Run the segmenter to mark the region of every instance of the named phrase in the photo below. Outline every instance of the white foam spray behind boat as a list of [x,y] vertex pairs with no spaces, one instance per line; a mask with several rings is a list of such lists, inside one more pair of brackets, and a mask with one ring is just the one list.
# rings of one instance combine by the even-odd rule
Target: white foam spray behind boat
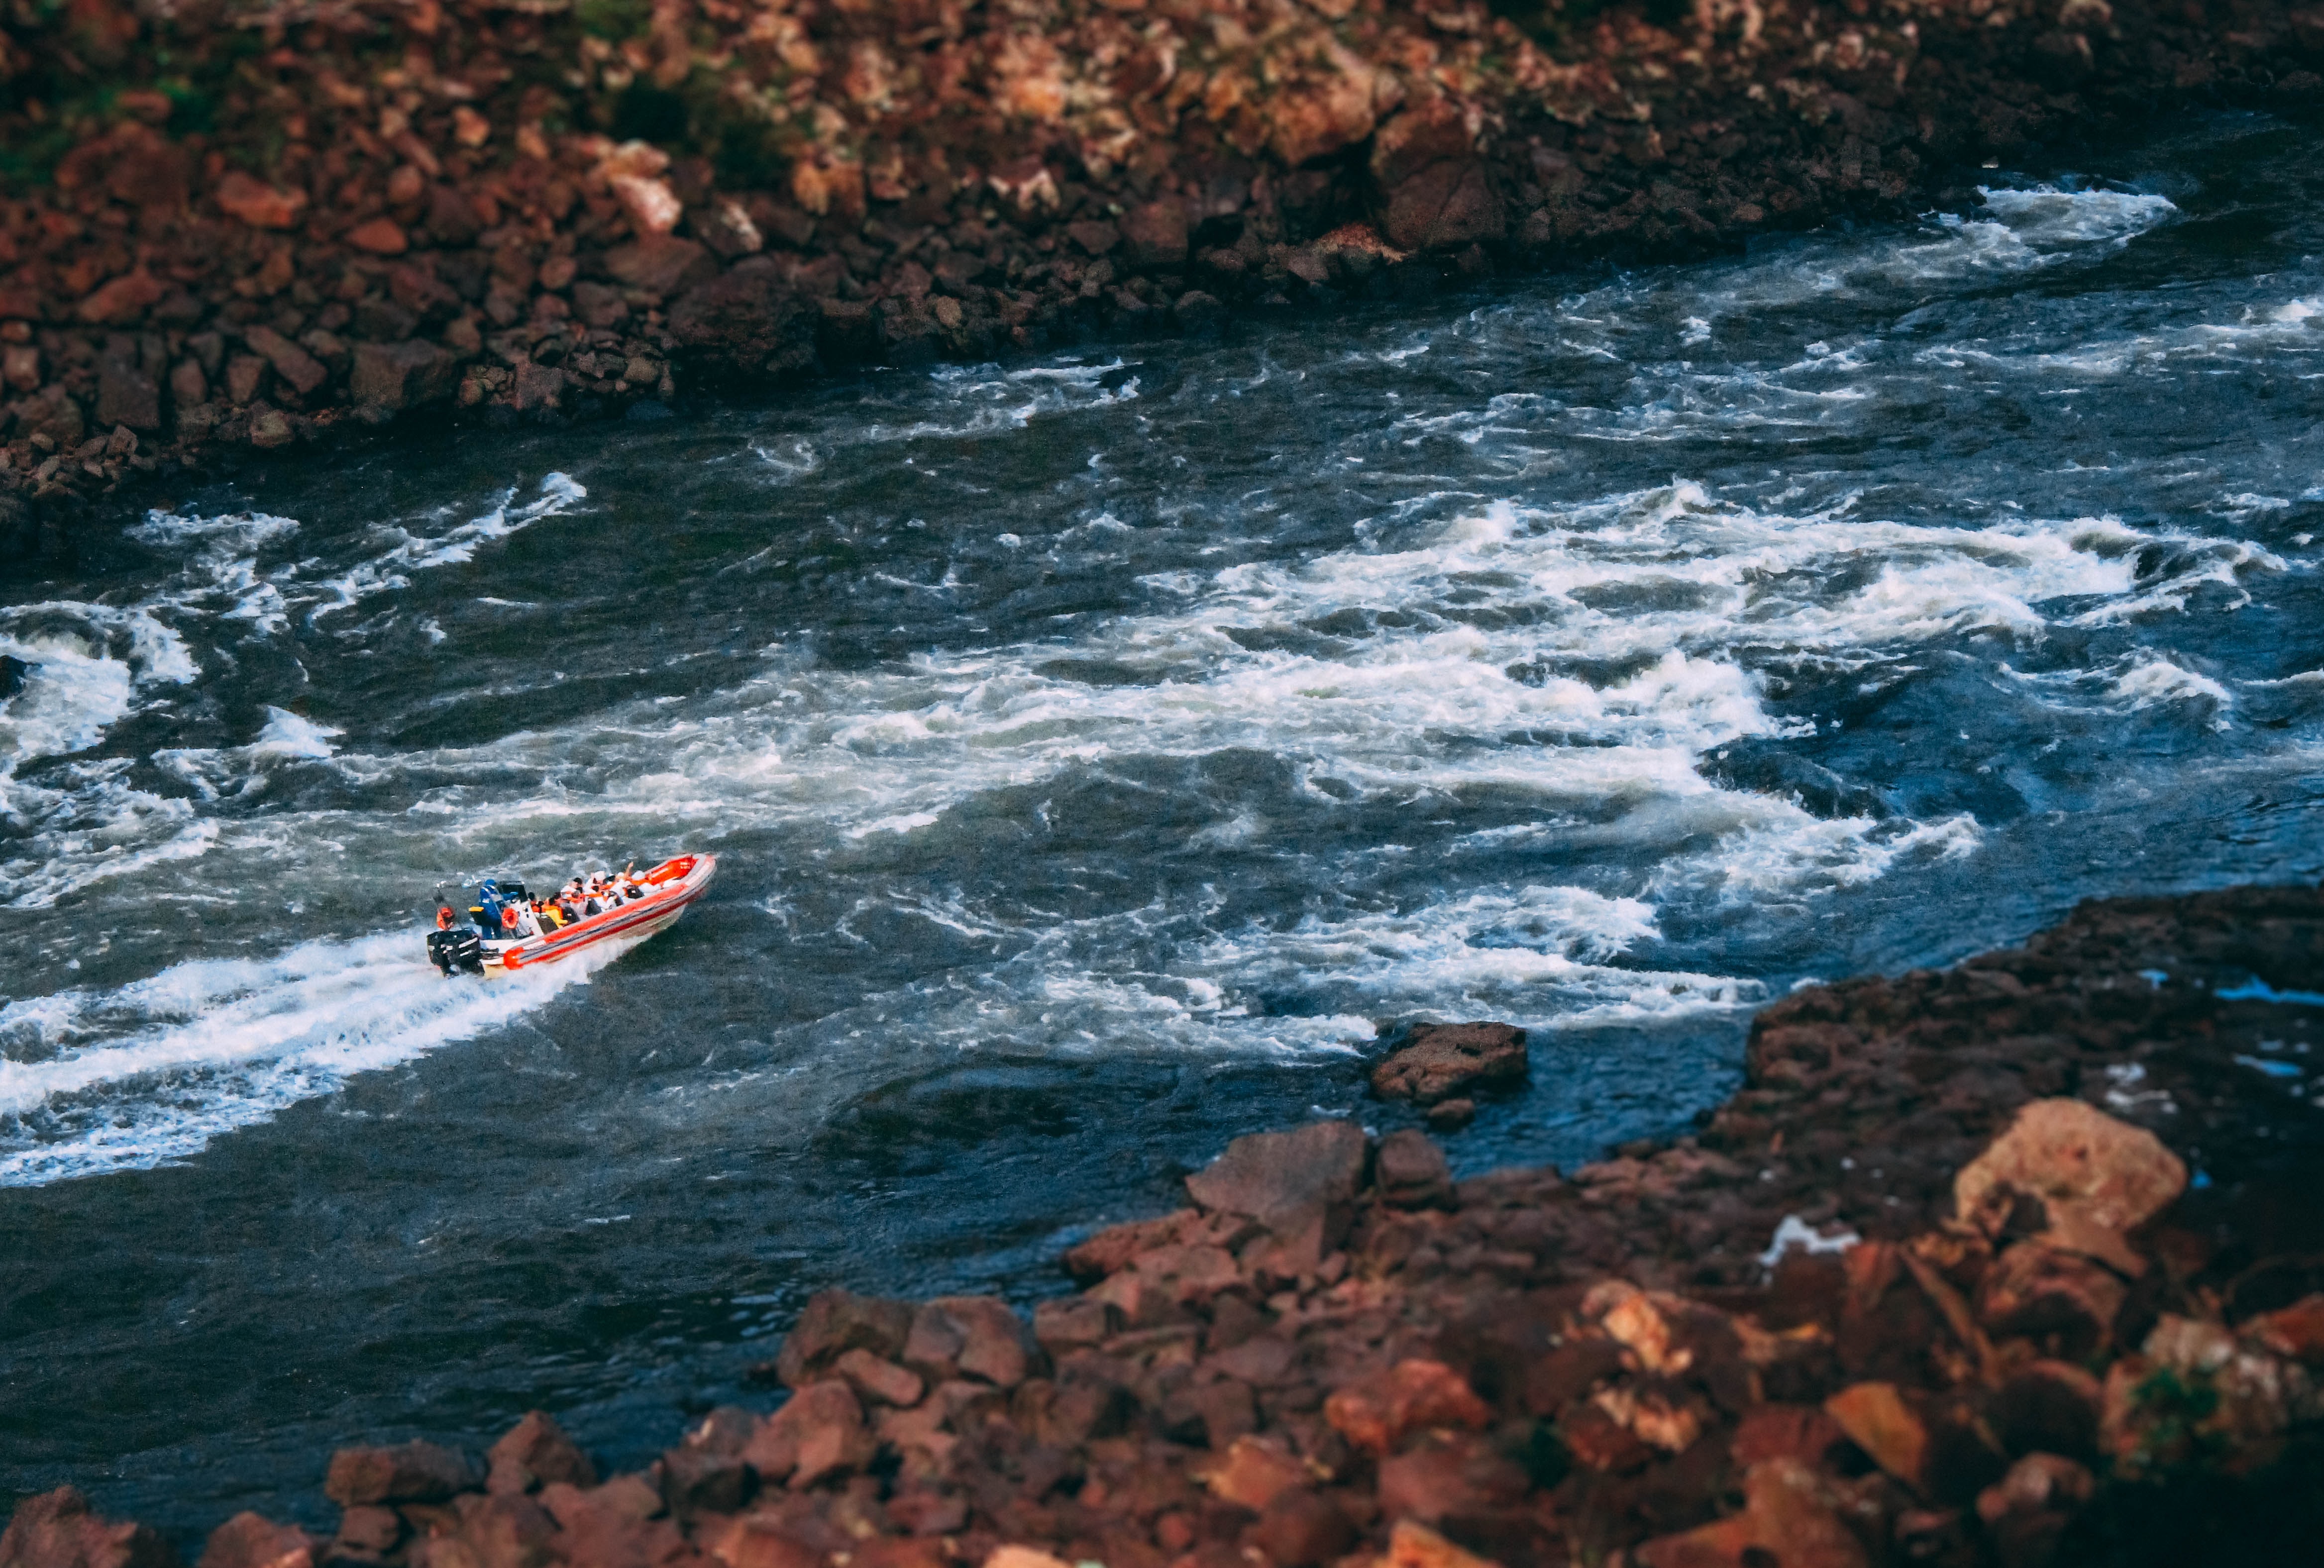
[[392,1066],[511,1021],[618,956],[613,950],[488,984],[448,982],[413,955],[420,950],[424,927],[356,939],[305,943],[269,958],[192,960],[111,992],[62,992],[0,1007],[0,1185],[20,1185],[167,1163],[196,1153],[213,1138],[341,1086],[351,1075]]

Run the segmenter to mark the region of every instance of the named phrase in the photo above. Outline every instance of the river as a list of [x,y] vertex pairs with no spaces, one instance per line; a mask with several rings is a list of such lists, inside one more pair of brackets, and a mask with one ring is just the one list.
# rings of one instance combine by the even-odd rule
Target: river
[[[318,1522],[327,1447],[419,1434],[482,1446],[529,1407],[549,1408],[605,1461],[641,1463],[709,1402],[768,1398],[742,1378],[811,1289],[1056,1291],[1055,1254],[1095,1222],[1156,1212],[1231,1136],[1322,1113],[1405,1124],[1362,1089],[1380,1028],[1415,1019],[1507,1018],[1534,1031],[1533,1081],[1448,1141],[1458,1167],[1588,1159],[1613,1140],[1676,1130],[1733,1088],[1750,1010],[1803,980],[1945,962],[2037,928],[2084,896],[2324,875],[2324,138],[2239,115],[2173,125],[2096,170],[1988,172],[1986,205],[1969,215],[1770,241],[1732,260],[1507,281],[1462,295],[1246,322],[1214,341],[1124,341],[987,365],[883,372],[770,403],[569,429],[469,430],[275,463],[97,528],[72,572],[13,588],[0,622],[0,1490],[80,1483],[105,1508],[198,1532],[245,1505]],[[487,982],[439,980],[420,953],[436,890],[511,871],[538,882],[696,849],[720,857],[712,891],[678,927],[614,962]]]

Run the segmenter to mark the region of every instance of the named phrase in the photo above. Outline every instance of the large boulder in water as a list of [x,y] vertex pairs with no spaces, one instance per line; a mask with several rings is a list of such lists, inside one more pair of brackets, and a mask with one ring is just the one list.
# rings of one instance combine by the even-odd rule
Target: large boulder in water
[[1410,1032],[1406,1044],[1373,1071],[1372,1086],[1383,1098],[1407,1098],[1425,1107],[1475,1087],[1498,1087],[1522,1082],[1529,1070],[1526,1031],[1502,1023],[1471,1022],[1454,1025],[1416,1025]]

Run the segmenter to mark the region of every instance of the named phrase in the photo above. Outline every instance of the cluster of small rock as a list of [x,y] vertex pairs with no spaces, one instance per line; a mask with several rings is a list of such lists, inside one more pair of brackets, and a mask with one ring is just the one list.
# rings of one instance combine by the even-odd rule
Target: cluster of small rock
[[[1083,1288],[1023,1315],[991,1296],[897,1302],[829,1291],[812,1298],[764,1374],[791,1390],[774,1413],[718,1408],[645,1472],[605,1480],[544,1416],[530,1416],[478,1465],[429,1443],[340,1452],[325,1489],[346,1512],[329,1540],[244,1514],[217,1531],[202,1568],[1523,1568],[1582,1560],[1660,1568],[1860,1568],[1901,1562],[2023,1568],[2096,1559],[2123,1497],[2187,1474],[2246,1478],[2299,1463],[2273,1496],[2311,1500],[2324,1415],[2324,1217],[2314,1199],[2324,1161],[2298,999],[2272,990],[2324,972],[2324,890],[2292,888],[2091,905],[2030,945],[1951,970],[1806,992],[1762,1017],[1746,1088],[1713,1125],[1727,1154],[1689,1139],[1575,1171],[1517,1170],[1456,1181],[1443,1148],[1415,1127],[1376,1138],[1344,1119],[1240,1139],[1186,1183],[1188,1208],[1096,1233],[1064,1259]],[[149,1531],[102,1520],[66,1488],[23,1505],[0,1543],[0,1568],[162,1568],[170,1554]],[[1470,1025],[1382,1065],[1383,1085],[1440,1094],[1511,1076],[1512,1034]],[[1831,1173],[1846,1202],[1812,1224],[1771,1165],[1858,1114],[1876,1130]],[[1928,1194],[1901,1130],[1940,1106],[1952,1128],[1987,1126]],[[2195,1532],[2258,1528],[2243,1514],[2178,1522]],[[1841,1212],[1886,1219],[1886,1235],[1844,1229]]]
[[2323,87],[2324,13],[2265,0],[2201,10],[2129,0],[1717,0],[1650,23],[1623,5],[1575,23],[1547,4],[1525,32],[1475,0],[1041,0],[976,8],[938,0],[199,0],[161,8],[82,0],[0,47],[0,143],[70,136],[50,177],[0,201],[0,489],[61,502],[223,443],[272,448],[417,406],[556,416],[669,397],[687,371],[765,383],[854,363],[980,355],[1111,329],[1206,326],[1225,312],[1594,253],[1690,254],[1839,211],[1899,212],[1935,197],[1950,168],[2172,97],[2300,97]]

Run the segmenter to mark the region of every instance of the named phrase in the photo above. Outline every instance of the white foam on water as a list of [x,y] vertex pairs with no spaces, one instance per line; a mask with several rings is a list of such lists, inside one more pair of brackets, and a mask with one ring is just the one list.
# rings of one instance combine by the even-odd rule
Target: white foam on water
[[[1446,1019],[1491,1012],[1543,1020],[1546,1028],[1586,1028],[1617,1022],[1647,1022],[1729,1009],[1764,1000],[1757,984],[1730,977],[1618,964],[1633,948],[1660,940],[1651,904],[1572,887],[1533,885],[1477,890],[1419,906],[1334,918],[1307,917],[1286,931],[1259,927],[1227,933],[1203,945],[1185,961],[1187,973],[1212,980],[1227,997],[1287,988],[1317,993],[1352,1016],[1418,1013]],[[1372,1038],[1369,1026],[1351,1043]]]
[[2111,685],[2107,695],[2130,712],[2158,706],[2192,705],[2215,715],[2210,722],[2215,729],[2227,729],[2232,724],[2227,714],[2236,706],[2233,693],[2215,679],[2181,666],[2159,653],[2144,653],[2135,657]]
[[[0,649],[29,665],[23,690],[0,707],[0,807],[12,826],[30,832],[0,863],[0,906],[37,909],[94,885],[152,868],[201,859],[221,842],[215,824],[191,822],[189,803],[133,788],[121,778],[126,766],[74,771],[32,785],[16,778],[24,761],[88,750],[124,716],[201,674],[180,625],[241,626],[250,637],[280,637],[298,609],[318,618],[409,583],[411,573],[471,560],[482,546],[577,506],[587,492],[566,474],[549,473],[530,502],[515,505],[513,488],[484,512],[440,532],[420,533],[392,524],[370,541],[375,551],[336,576],[310,585],[296,562],[262,571],[260,557],[300,532],[298,520],[251,511],[205,516],[152,510],[124,537],[179,561],[175,575],[130,606],[62,601],[0,608]],[[275,766],[329,760],[341,730],[270,706],[263,732],[244,747],[161,750],[151,760],[190,784],[202,803],[256,790]]]
[[149,1167],[189,1158],[222,1133],[267,1119],[292,1103],[336,1090],[352,1075],[398,1065],[438,1047],[507,1023],[619,955],[599,951],[507,978],[444,978],[421,960],[424,932],[415,928],[354,939],[312,941],[271,957],[192,960],[111,992],[72,991],[12,1002],[0,1010],[0,1185],[30,1185],[112,1170]]
[[189,684],[199,674],[183,639],[143,605],[124,607],[69,601],[0,607],[0,650],[25,665],[21,689],[0,705],[0,816],[12,831],[5,860],[0,860],[0,905],[37,908],[88,881],[151,865],[155,835],[167,835],[180,847],[162,858],[183,858],[199,841],[182,838],[189,809],[125,785],[126,758],[51,768],[35,782],[19,777],[24,764],[43,758],[68,758],[97,746],[113,726],[154,692]]
[[[1131,368],[1119,358],[1104,364],[1050,364],[1005,371],[996,364],[942,366],[929,374],[928,381],[937,391],[945,411],[940,417],[915,419],[899,424],[870,420],[839,438],[848,447],[931,438],[946,439],[970,438],[1022,429],[1039,418],[1107,409],[1139,400],[1139,377],[1127,374],[1112,388],[1104,384],[1107,377]],[[800,467],[797,460],[759,449],[761,460],[783,478],[811,470]]]
[[538,521],[569,512],[587,497],[586,489],[562,472],[551,472],[540,481],[536,499],[514,505],[516,491],[511,487],[489,510],[440,533],[413,533],[401,524],[382,525],[378,542],[386,547],[346,573],[316,585],[307,619],[311,623],[381,594],[409,586],[411,573],[471,561],[482,546],[508,537]]
[[328,759],[334,752],[333,740],[345,734],[342,730],[321,724],[272,705],[267,706],[268,721],[249,751],[258,757],[312,760]]
[[[2015,520],[1985,528],[1940,528],[1863,518],[1849,501],[1799,516],[1727,502],[1685,482],[1559,511],[1489,504],[1401,550],[1357,551],[1148,579],[1165,607],[1094,626],[1072,641],[919,656],[902,668],[844,671],[782,665],[757,682],[704,701],[619,708],[592,720],[587,776],[576,772],[570,734],[531,731],[485,745],[404,758],[340,757],[332,763],[374,781],[408,767],[457,779],[424,804],[475,843],[512,843],[575,814],[666,818],[715,831],[816,821],[850,838],[919,830],[966,798],[1122,757],[1195,756],[1254,746],[1287,760],[1314,789],[1397,799],[1493,788],[1559,802],[1615,801],[1642,846],[1731,838],[1738,886],[1846,887],[1914,852],[1960,853],[1974,831],[1960,824],[1923,838],[1916,824],[1824,823],[1787,804],[1713,789],[1693,771],[1702,753],[1731,739],[1786,733],[1738,654],[1769,654],[1868,671],[1971,629],[2038,643],[2052,626],[2184,600],[2190,586],[2269,565],[2233,541],[2172,538],[2173,565],[2142,583],[2134,561],[2157,537],[2106,519]],[[1136,683],[1093,685],[1055,671],[1065,653],[1136,673]],[[558,783],[521,796],[481,783],[514,773]],[[1862,586],[1834,593],[1831,579],[1852,572]]]
[[[1983,208],[1967,215],[1941,214],[1926,218],[1916,235],[1869,245],[1840,236],[1820,235],[1787,242],[1749,260],[1675,274],[1654,273],[1624,280],[1563,300],[1554,315],[1563,351],[1582,357],[1628,361],[1637,347],[1627,337],[1640,309],[1659,295],[1667,295],[1676,319],[1674,346],[1692,349],[1711,339],[1722,320],[1748,318],[1794,307],[1822,305],[2043,271],[2110,253],[2176,217],[2179,208],[2161,195],[2100,189],[2068,189],[2047,184],[2023,189],[1981,188]],[[1810,358],[1784,372],[1858,369],[1855,348],[1811,346]],[[1781,384],[1767,377],[1754,383],[1770,388]]]

